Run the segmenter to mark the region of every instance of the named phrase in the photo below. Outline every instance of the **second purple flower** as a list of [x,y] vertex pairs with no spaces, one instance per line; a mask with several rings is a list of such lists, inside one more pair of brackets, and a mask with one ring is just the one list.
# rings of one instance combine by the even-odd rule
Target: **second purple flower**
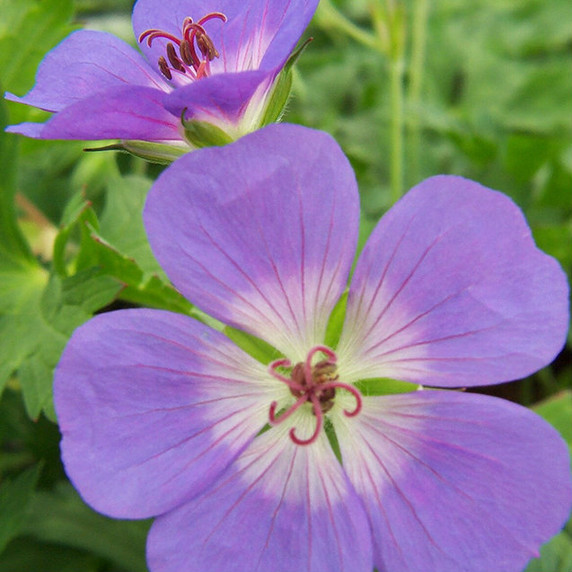
[[133,27],[144,56],[114,36],[98,31],[77,31],[49,53],[41,63],[34,88],[24,97],[7,94],[8,99],[53,112],[54,116],[45,123],[26,123],[9,127],[8,131],[41,139],[81,139],[90,140],[121,139],[124,149],[152,159],[169,161],[193,147],[226,143],[277,119],[281,113],[289,88],[278,81],[281,71],[318,5],[318,0],[289,0],[285,3],[266,0],[138,0],[133,11]]

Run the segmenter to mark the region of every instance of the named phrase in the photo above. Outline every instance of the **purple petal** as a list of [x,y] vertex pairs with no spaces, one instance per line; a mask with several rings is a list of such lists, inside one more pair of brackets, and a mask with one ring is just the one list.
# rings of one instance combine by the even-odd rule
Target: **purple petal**
[[131,85],[147,86],[164,91],[171,89],[160,76],[152,70],[138,52],[124,42],[109,34],[102,32],[85,30],[73,33],[47,54],[37,71],[36,86],[25,96],[20,98],[10,94],[5,95],[7,99],[54,112],[60,111],[70,105],[110,89]]
[[375,566],[380,570],[407,572],[426,570],[445,572],[516,572],[522,570],[529,559],[538,555],[539,546],[559,531],[569,514],[572,497],[569,461],[566,445],[554,429],[531,411],[509,402],[486,396],[444,391],[428,390],[414,393],[365,399],[363,412],[356,419],[341,418],[335,425],[346,472],[365,504],[373,530]]
[[[168,1],[154,0],[139,0],[134,7],[133,16],[133,25],[136,38],[149,29],[161,29],[180,39],[183,20],[187,17],[192,17],[196,21],[211,12],[223,12],[227,18],[227,23],[215,19],[206,23],[205,29],[220,54],[220,58],[213,60],[211,66],[213,73],[234,72],[258,69],[272,70],[283,65],[310,21],[318,5],[318,0],[290,0],[279,2],[268,0],[172,0]],[[150,48],[145,41],[140,48],[148,55],[149,61],[155,63],[159,57],[165,55],[165,40],[156,39]]]
[[256,101],[261,103],[253,111],[254,115],[250,120],[251,125],[245,127],[245,131],[253,131],[260,123],[260,117],[256,114],[263,111],[262,101],[274,78],[274,74],[270,73],[255,71],[211,76],[177,89],[165,98],[165,107],[174,115],[180,118],[183,112],[187,120],[196,120],[209,122],[232,131],[245,116],[251,100],[256,93]]
[[310,21],[319,3],[317,0],[290,0],[279,2],[268,0],[258,0],[246,2],[238,2],[234,1],[228,4],[242,5],[242,13],[229,20],[222,31],[220,62],[216,61],[212,68],[215,73],[222,71],[235,71],[255,69],[273,70],[282,66],[294,48]]
[[45,139],[77,139],[82,140],[117,139],[153,141],[181,141],[183,138],[179,131],[180,120],[168,112],[163,105],[164,93],[156,89],[145,87],[127,86],[113,89],[82,100],[68,107],[56,114],[44,124],[25,123],[20,125],[11,126],[8,131]]
[[156,572],[269,572],[330,572],[335,571],[372,572],[371,535],[363,509],[333,454],[325,436],[308,447],[294,445],[285,431],[275,428],[258,437],[214,487],[199,498],[157,519],[150,532],[147,552],[150,569]]
[[526,376],[550,362],[562,347],[568,326],[568,288],[565,276],[557,262],[537,249],[522,213],[507,196],[458,177],[441,176],[429,179],[414,188],[384,216],[370,238],[357,264],[350,290],[347,315],[339,350],[345,380],[376,377],[388,377],[430,385],[449,387],[491,384]]
[[205,149],[182,157],[163,173],[150,191],[144,214],[146,229],[155,255],[174,284],[187,298],[214,317],[266,340],[293,360],[303,361],[310,347],[322,342],[329,315],[345,286],[355,249],[359,212],[358,195],[353,171],[338,145],[327,134],[298,126],[282,124],[268,126],[223,148]]
[[75,332],[65,350],[55,374],[55,405],[63,435],[62,454],[67,473],[85,500],[97,510],[116,517],[141,518],[159,514],[198,494],[220,475],[268,420],[268,403],[280,397],[275,381],[269,378],[265,368],[245,354],[219,333],[186,316],[155,310],[126,310],[97,316]]

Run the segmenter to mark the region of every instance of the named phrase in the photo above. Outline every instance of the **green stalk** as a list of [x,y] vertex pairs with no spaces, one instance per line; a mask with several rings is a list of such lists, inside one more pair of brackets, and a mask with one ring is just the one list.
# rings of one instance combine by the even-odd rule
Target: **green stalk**
[[376,37],[372,34],[365,31],[354,24],[349,20],[332,4],[330,0],[321,0],[316,16],[316,22],[326,29],[335,29],[350,37],[365,46],[378,51],[379,47]]
[[421,95],[426,49],[427,27],[429,4],[428,0],[415,0],[413,18],[411,69],[409,99],[412,112],[412,117],[409,124],[410,132],[410,161],[413,183],[418,183],[420,176],[420,154],[421,144],[420,111]]
[[376,0],[372,5],[372,16],[379,43],[388,59],[390,87],[390,142],[391,146],[390,157],[390,195],[392,204],[401,197],[403,191],[404,121],[404,79],[405,63],[404,59],[405,45],[405,9],[402,1],[392,0]]
[[403,83],[404,75],[404,63],[403,58],[400,57],[390,60],[390,98],[391,120],[391,152],[390,175],[391,202],[394,203],[401,198],[403,190],[403,180],[404,128],[404,87]]

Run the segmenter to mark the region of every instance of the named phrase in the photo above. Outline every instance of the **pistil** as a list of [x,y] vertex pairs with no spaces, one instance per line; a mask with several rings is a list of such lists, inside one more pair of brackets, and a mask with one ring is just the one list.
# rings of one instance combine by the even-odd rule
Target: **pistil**
[[154,40],[160,38],[168,40],[166,47],[166,56],[161,56],[158,61],[158,65],[161,72],[169,81],[173,78],[173,71],[188,76],[193,79],[199,79],[210,75],[210,62],[220,56],[213,41],[204,28],[204,24],[213,19],[218,19],[225,23],[227,19],[222,12],[211,12],[196,22],[190,17],[184,19],[180,38],[160,29],[150,29],[143,32],[139,37],[138,42],[147,41],[148,46],[151,46]]
[[[277,379],[288,385],[291,393],[297,400],[279,416],[275,415],[278,405],[276,401],[271,403],[269,411],[269,421],[271,425],[276,425],[291,417],[304,403],[310,403],[316,420],[316,424],[313,434],[307,439],[298,438],[294,427],[290,430],[289,435],[293,442],[299,445],[308,445],[316,441],[321,431],[324,421],[324,414],[332,409],[337,389],[343,389],[351,393],[357,402],[353,410],[344,410],[344,414],[350,418],[358,415],[362,407],[362,398],[360,392],[353,386],[339,381],[336,364],[337,356],[333,351],[325,346],[316,346],[310,350],[305,362],[296,364],[293,368],[290,361],[286,359],[276,360],[269,365],[269,372]],[[326,358],[313,365],[313,359],[318,352],[324,354]],[[292,368],[289,378],[279,372],[279,368]]]

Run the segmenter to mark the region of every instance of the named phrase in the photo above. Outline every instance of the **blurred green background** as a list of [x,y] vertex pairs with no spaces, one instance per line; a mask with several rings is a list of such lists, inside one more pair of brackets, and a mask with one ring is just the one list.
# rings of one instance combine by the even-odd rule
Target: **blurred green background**
[[[314,38],[295,68],[294,91],[284,119],[330,132],[341,144],[356,170],[363,203],[362,240],[398,195],[428,176],[440,173],[463,175],[510,195],[525,212],[539,247],[556,257],[570,277],[572,273],[572,3],[568,0],[337,0],[323,0],[306,37]],[[59,458],[59,438],[51,395],[52,371],[71,332],[95,312],[137,304],[192,313],[192,307],[172,289],[150,253],[139,216],[147,190],[162,168],[124,154],[83,152],[86,143],[34,141],[1,132],[0,137],[0,461],[0,572],[145,572],[144,544],[149,522],[116,522],[94,513],[82,501],[66,479]],[[74,29],[81,27],[107,30],[135,45],[130,23],[131,0],[0,0],[0,88],[22,96],[32,87],[37,67],[44,54]],[[559,430],[568,443],[572,443],[572,356],[569,343],[552,365],[527,380],[499,385],[486,391],[534,408]],[[526,572],[572,572],[572,524],[542,549],[542,558],[532,561]],[[48,114],[4,101],[0,103],[1,125],[41,119]]]

